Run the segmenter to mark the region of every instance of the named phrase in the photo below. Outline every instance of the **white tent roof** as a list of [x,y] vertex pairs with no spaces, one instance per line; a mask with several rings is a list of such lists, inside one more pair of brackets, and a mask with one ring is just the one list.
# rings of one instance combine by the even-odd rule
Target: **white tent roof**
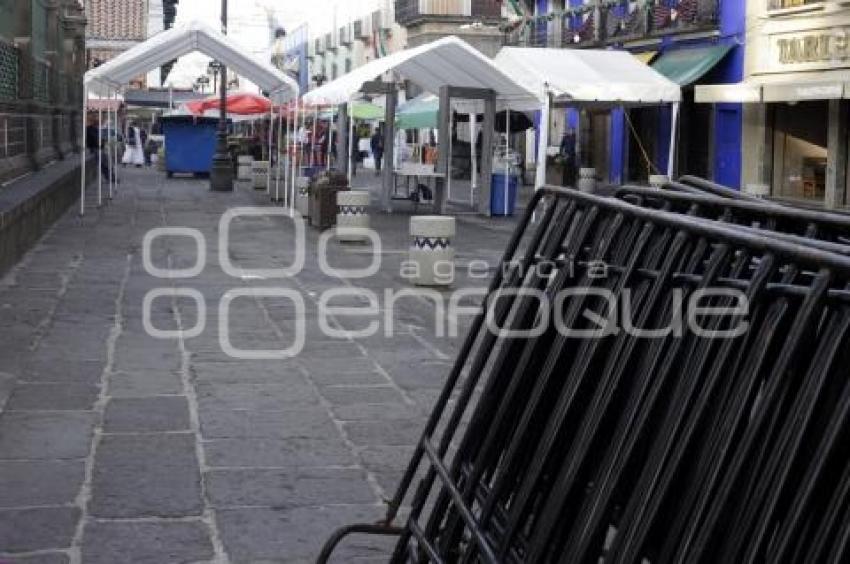
[[496,55],[495,64],[518,83],[522,84],[535,92],[542,92],[548,87],[556,103],[653,104],[679,102],[681,98],[680,87],[627,52],[610,50],[558,49],[524,48],[505,47]]
[[392,71],[396,71],[427,91],[438,93],[440,86],[447,86],[492,89],[503,104],[511,106],[520,105],[539,107],[542,94],[538,96],[513,80],[503,72],[487,57],[459,38],[451,36],[417,47],[404,50],[370,62],[335,80],[307,93],[303,98],[307,103],[324,104],[340,104],[348,102],[361,90],[364,84]]
[[298,95],[298,84],[269,63],[260,61],[249,55],[222,33],[201,22],[195,21],[157,34],[85,74],[85,85],[91,93],[104,96],[126,84],[132,79],[190,52],[199,51],[223,63],[237,74],[245,77],[269,93],[274,103],[282,103]]

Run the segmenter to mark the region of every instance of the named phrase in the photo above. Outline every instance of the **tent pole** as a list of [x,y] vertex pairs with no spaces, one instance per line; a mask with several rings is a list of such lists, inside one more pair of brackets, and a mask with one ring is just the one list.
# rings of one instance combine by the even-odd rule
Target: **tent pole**
[[351,100],[347,101],[348,109],[347,115],[348,123],[348,142],[347,146],[348,152],[348,168],[347,166],[348,182],[349,188],[351,187],[352,179],[352,175],[353,155],[355,148],[352,146],[353,142],[353,122],[354,124],[353,110]]
[[[272,135],[274,131],[274,103],[269,109],[269,168],[267,172],[266,183],[266,194],[271,194],[272,155]],[[280,202],[280,127],[278,124],[277,137],[278,154],[274,164],[276,172],[274,182],[274,202]],[[280,115],[280,110],[277,114]]]
[[286,197],[291,211],[293,208],[296,182],[299,172],[298,164],[300,148],[299,145],[299,123],[302,113],[300,100],[296,97],[295,113],[293,123],[293,142],[292,169],[290,187]]
[[[111,151],[107,156],[111,155],[110,160],[111,160],[110,165],[117,164],[117,142]],[[110,174],[109,183],[109,199],[112,200],[114,193],[114,180],[115,182],[114,174]],[[115,100],[117,101],[118,93],[117,88],[115,91],[110,93],[109,99],[111,103],[113,94],[115,96]],[[107,107],[107,122],[110,121],[109,117],[111,105],[110,102]],[[111,113],[115,116],[116,125],[116,137],[117,135],[117,109]],[[111,170],[115,171],[114,166]]]
[[87,154],[86,139],[87,117],[87,105],[88,89],[84,84],[83,88],[82,105],[82,116],[81,139],[80,152],[81,157],[80,201],[80,216],[84,216],[85,210],[85,197],[86,175],[86,160]]
[[[102,149],[103,145],[102,143],[103,113],[102,108],[99,104],[98,111],[98,143],[97,147],[98,161],[98,206],[102,206],[102,177],[103,153]],[[107,105],[107,114],[109,109]]]
[[328,121],[328,125],[326,133],[327,137],[326,160],[326,170],[330,172],[330,154],[331,148],[332,126],[332,122],[333,118],[331,112],[331,116]]
[[[111,150],[113,167],[112,168],[112,183],[117,184],[119,159],[117,137],[119,125],[118,122],[118,92],[116,89],[115,95],[116,101],[116,105],[113,111],[114,124],[114,128],[116,132],[116,141],[113,145],[112,152]],[[110,200],[112,197],[112,190],[110,190]]]
[[546,170],[547,154],[549,142],[549,126],[551,110],[551,98],[547,90],[545,93],[545,100],[542,108],[540,120],[537,153],[537,164],[535,172],[535,191],[540,189],[546,184]]
[[471,178],[470,201],[470,205],[474,207],[475,202],[474,193],[477,187],[477,162],[476,129],[477,115],[476,111],[469,114],[470,134],[470,144]]
[[509,164],[510,140],[510,130],[509,126],[510,116],[510,108],[506,106],[505,148],[504,163],[504,215],[508,217],[509,207],[508,201],[509,195]]
[[302,177],[302,170],[305,159],[304,150],[304,139],[301,135],[302,131],[306,133],[307,113],[305,108],[303,98],[299,102],[299,114],[301,122],[301,126],[296,134],[296,158],[295,162],[296,168],[295,180],[293,184],[290,200],[290,214],[294,216],[295,207],[294,206],[298,189],[297,180]]
[[[304,163],[307,162],[307,155],[304,154],[305,147],[304,146],[307,141],[307,110],[302,97],[301,102],[301,128],[304,133],[304,137],[301,140],[301,148],[298,152],[298,162],[300,163],[300,167],[298,170],[298,177],[304,176],[301,169],[304,168]],[[289,200],[289,205],[290,211],[295,212],[295,197],[297,194],[299,189],[297,183],[292,190],[292,199]]]
[[452,200],[452,163],[453,141],[453,137],[452,133],[453,127],[453,117],[450,112],[449,123],[448,148],[447,171],[446,183],[447,189],[447,197],[446,201],[448,202]]
[[283,170],[284,174],[284,197],[283,201],[285,207],[287,203],[289,189],[289,185],[292,181],[292,157],[293,159],[292,149],[294,122],[296,114],[295,106],[293,104],[287,117],[287,124],[286,128],[287,138],[284,140],[283,144],[286,148],[287,159]]
[[673,180],[675,172],[675,168],[677,157],[678,119],[679,121],[680,103],[676,102],[672,104],[670,143],[668,159],[667,175],[670,180]]
[[318,120],[318,106],[314,106],[314,117],[312,127],[312,137],[310,145],[310,165],[311,169],[315,166],[316,162],[315,148],[317,138]]

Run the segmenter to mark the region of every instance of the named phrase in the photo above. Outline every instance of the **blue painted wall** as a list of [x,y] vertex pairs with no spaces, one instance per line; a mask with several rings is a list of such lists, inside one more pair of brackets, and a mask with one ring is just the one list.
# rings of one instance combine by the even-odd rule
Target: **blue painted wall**
[[[674,42],[672,36],[664,37],[662,43],[662,51],[672,48],[679,49],[720,44],[732,45],[733,49],[714,69],[701,79],[700,83],[711,84],[736,83],[743,80],[746,9],[745,2],[738,0],[721,0],[719,25],[720,37],[693,41],[680,41]],[[714,107],[714,142],[713,181],[736,188],[740,188],[742,164],[741,159],[742,117],[742,108],[740,104],[719,104]],[[669,107],[660,111],[656,147],[655,163],[661,171],[666,171],[669,158],[669,148],[671,113]]]
[[[674,41],[674,36],[663,36],[660,51],[720,44],[734,45],[733,49],[701,82],[709,84],[716,83],[736,83],[743,80],[746,5],[742,0],[720,0],[719,23],[720,37],[688,41]],[[714,108],[714,151],[713,172],[715,181],[736,188],[740,188],[741,170],[742,108],[740,104],[717,104]],[[621,183],[625,180],[626,156],[625,148],[631,135],[622,111],[617,109],[611,112],[609,182]],[[660,171],[665,172],[668,164],[671,117],[671,111],[669,107],[659,109],[656,145],[653,161]],[[567,125],[578,128],[578,112],[567,108],[565,117]],[[551,6],[551,0],[536,0],[537,15],[549,13]],[[539,137],[540,116],[538,111],[534,120]],[[583,5],[584,0],[570,0],[570,6]],[[560,144],[560,139],[550,139],[551,144]]]

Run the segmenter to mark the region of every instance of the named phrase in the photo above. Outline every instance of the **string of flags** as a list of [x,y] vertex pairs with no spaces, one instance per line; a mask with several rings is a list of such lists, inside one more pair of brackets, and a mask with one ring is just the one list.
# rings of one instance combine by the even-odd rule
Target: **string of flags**
[[510,33],[521,28],[529,29],[536,25],[564,19],[582,18],[598,9],[624,8],[624,12],[618,15],[621,25],[625,25],[625,20],[639,12],[651,11],[652,20],[655,27],[662,27],[678,20],[689,21],[696,17],[698,11],[697,0],[681,0],[671,2],[670,0],[601,0],[595,3],[572,6],[534,16],[529,15],[505,24],[502,31]]

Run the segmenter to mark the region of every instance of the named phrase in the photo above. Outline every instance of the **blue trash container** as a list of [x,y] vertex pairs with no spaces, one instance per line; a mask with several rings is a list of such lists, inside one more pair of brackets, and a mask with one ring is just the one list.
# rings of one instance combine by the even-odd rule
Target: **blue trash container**
[[211,169],[213,156],[215,152],[218,120],[214,118],[183,116],[167,116],[162,118],[162,128],[165,141],[165,154],[166,158],[165,169],[169,176],[175,173],[208,174]]
[[[491,192],[490,203],[492,216],[510,216],[514,214],[515,209],[518,184],[518,176],[514,175],[507,175],[503,174],[493,174],[491,177]],[[508,178],[507,193],[507,214],[505,203],[505,179]]]

